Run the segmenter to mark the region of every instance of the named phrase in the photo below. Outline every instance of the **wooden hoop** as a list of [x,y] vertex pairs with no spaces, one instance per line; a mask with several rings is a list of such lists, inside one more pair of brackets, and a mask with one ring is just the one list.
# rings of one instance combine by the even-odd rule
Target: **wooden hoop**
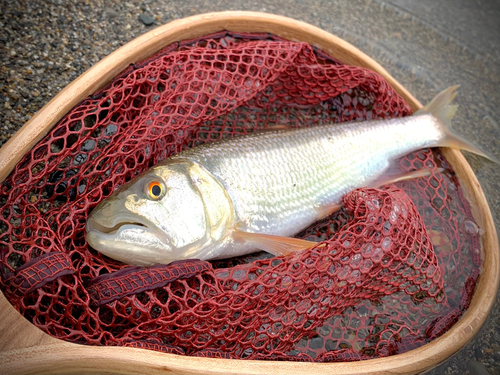
[[[451,149],[444,149],[444,154],[460,179],[465,189],[470,191],[479,209],[485,232],[481,240],[485,255],[484,270],[479,279],[470,307],[460,320],[444,335],[428,344],[406,353],[384,358],[348,363],[311,363],[229,360],[181,356],[134,348],[116,347],[97,347],[72,344],[49,336],[23,318],[0,292],[0,371],[10,374],[80,374],[84,373],[157,374],[331,374],[342,375],[365,374],[413,374],[422,372],[438,365],[460,349],[470,340],[483,324],[494,302],[500,278],[498,241],[495,227],[486,199],[472,170],[461,153]],[[22,156],[44,137],[57,122],[78,103],[107,84],[130,64],[151,56],[163,47],[174,42],[198,37],[223,30],[238,32],[268,32],[290,40],[304,41],[321,49],[344,63],[368,68],[382,75],[415,111],[422,105],[376,62],[348,43],[314,26],[284,17],[261,13],[231,11],[199,15],[175,21],[155,29],[130,42],[107,57],[76,79],[49,102],[0,149],[0,183],[8,176]]]

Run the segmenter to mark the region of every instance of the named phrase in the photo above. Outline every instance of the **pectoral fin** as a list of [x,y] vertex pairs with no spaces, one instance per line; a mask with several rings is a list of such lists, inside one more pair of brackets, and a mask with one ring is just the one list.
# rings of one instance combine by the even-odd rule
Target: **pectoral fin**
[[342,204],[338,203],[333,203],[325,206],[317,207],[316,206],[317,216],[317,220],[320,220],[331,215],[336,212],[342,208]]
[[317,245],[318,243],[295,238],[278,236],[259,233],[253,233],[235,230],[233,234],[233,240],[252,244],[257,248],[273,254],[277,256],[284,255],[288,255],[296,251],[307,249]]
[[[375,180],[369,184],[369,187],[375,188],[379,188],[387,184],[394,183],[407,180],[430,176],[432,174],[431,170],[426,168],[409,172],[400,172],[399,170],[395,171],[395,166],[390,168]],[[441,173],[444,169],[438,167],[437,171]]]

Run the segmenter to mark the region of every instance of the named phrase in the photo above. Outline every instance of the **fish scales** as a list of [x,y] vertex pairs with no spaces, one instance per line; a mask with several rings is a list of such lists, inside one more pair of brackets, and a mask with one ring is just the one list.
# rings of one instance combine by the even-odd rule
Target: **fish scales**
[[430,114],[389,120],[326,125],[307,128],[262,132],[215,143],[210,143],[185,151],[172,159],[187,159],[201,165],[218,179],[225,188],[232,199],[240,230],[286,236],[293,235],[317,219],[318,208],[341,200],[342,196],[357,187],[364,186],[377,177],[388,167],[391,161],[414,150],[431,146],[443,135],[436,121]]

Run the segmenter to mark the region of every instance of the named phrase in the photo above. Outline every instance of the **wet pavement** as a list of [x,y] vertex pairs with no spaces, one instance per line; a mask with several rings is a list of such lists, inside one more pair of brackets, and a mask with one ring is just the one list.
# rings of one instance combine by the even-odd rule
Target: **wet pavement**
[[[307,22],[343,38],[376,60],[418,99],[424,103],[446,87],[458,84],[462,86],[456,100],[460,107],[453,125],[458,132],[500,159],[500,21],[500,1],[466,0],[392,0],[388,1],[368,0],[335,1],[289,0],[279,2],[250,0],[121,1],[117,2],[99,0],[74,3],[60,0],[19,2],[0,0],[0,142],[0,146],[39,109],[63,88],[95,63],[124,44],[155,27],[180,18],[207,12],[229,10],[250,10],[278,14]],[[500,375],[500,302],[498,294],[496,303],[487,322],[476,337],[462,351],[428,374],[483,374]],[[491,208],[498,231],[500,220],[500,167],[470,154],[466,155],[482,186]]]

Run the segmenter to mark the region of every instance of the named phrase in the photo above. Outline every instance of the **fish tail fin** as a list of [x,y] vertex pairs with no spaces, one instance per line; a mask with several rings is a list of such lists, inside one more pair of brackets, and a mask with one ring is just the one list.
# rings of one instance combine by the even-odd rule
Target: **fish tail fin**
[[425,114],[431,114],[436,118],[437,118],[442,126],[441,130],[443,131],[444,135],[443,139],[438,144],[438,146],[447,147],[465,150],[477,154],[494,162],[500,165],[500,162],[497,158],[455,133],[451,126],[451,121],[455,114],[459,106],[450,104],[456,96],[456,90],[460,87],[457,85],[446,89],[440,93],[429,103],[424,107],[417,111],[414,115]]

